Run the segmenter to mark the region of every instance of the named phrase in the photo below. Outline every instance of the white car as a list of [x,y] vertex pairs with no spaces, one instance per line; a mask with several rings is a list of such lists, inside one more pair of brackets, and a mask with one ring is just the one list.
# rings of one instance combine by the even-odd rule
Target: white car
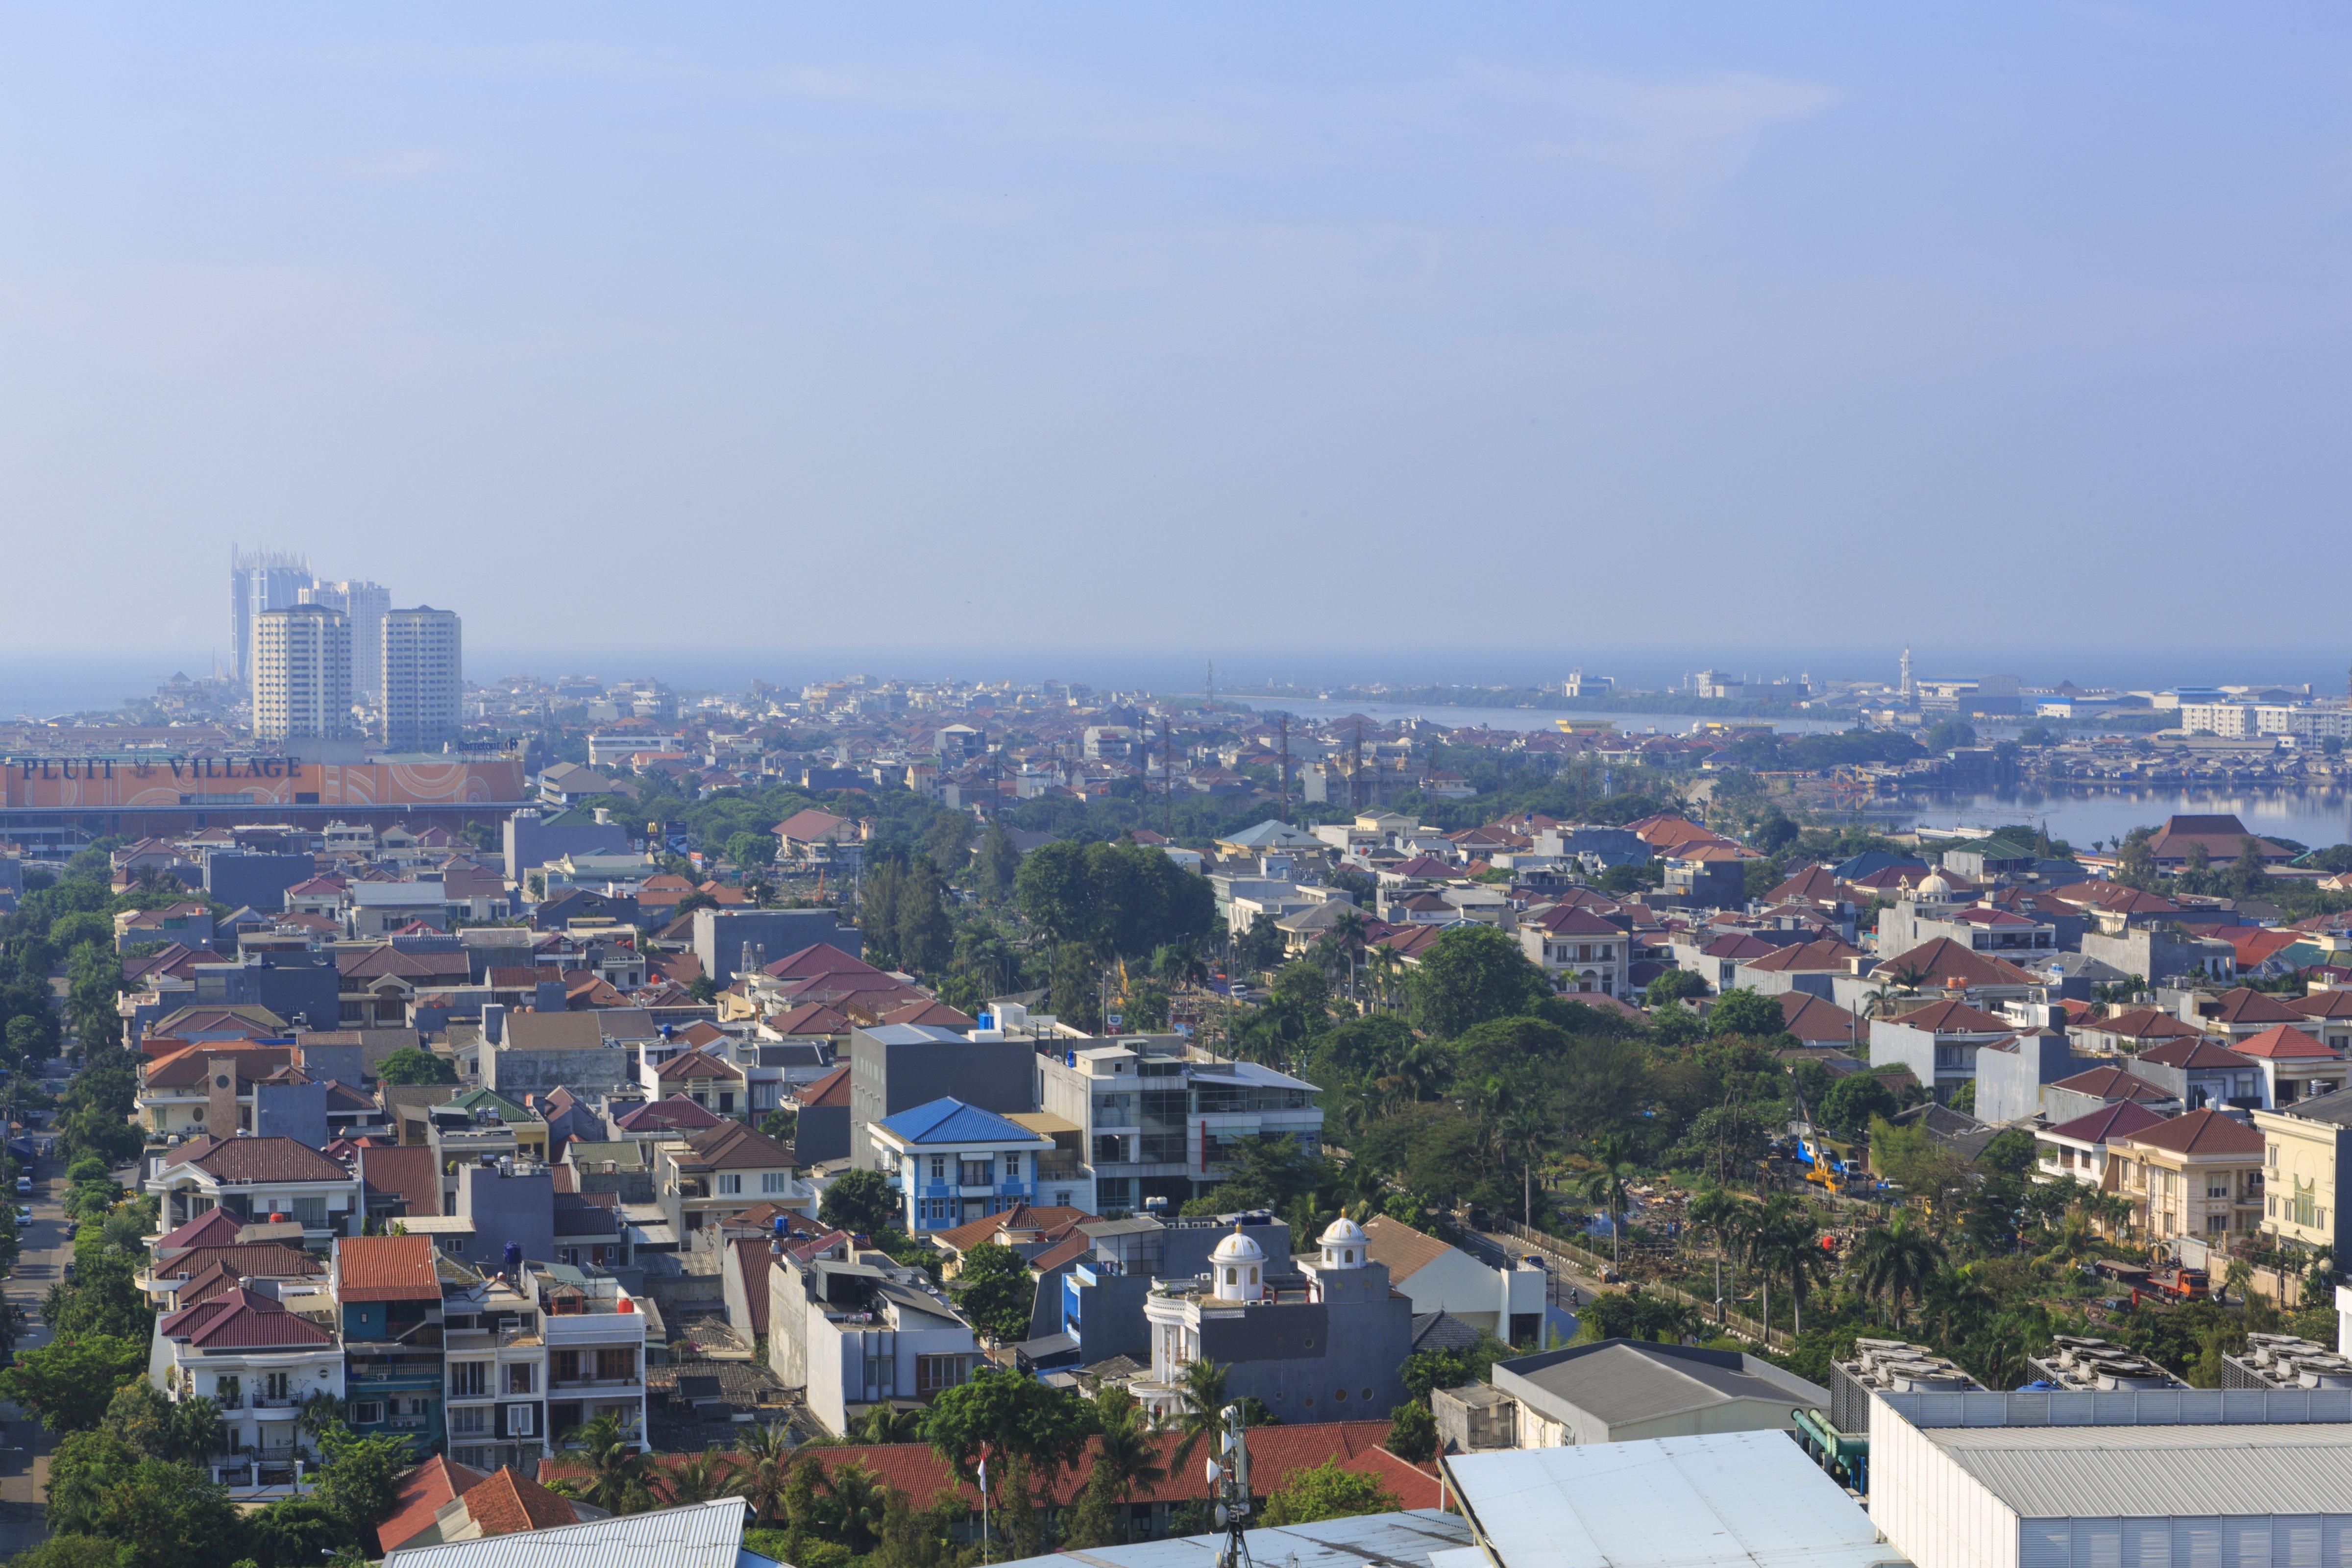
[[20,1227],[32,1223],[34,1217],[32,1209],[24,1205],[16,1205],[15,1210],[16,1220]]

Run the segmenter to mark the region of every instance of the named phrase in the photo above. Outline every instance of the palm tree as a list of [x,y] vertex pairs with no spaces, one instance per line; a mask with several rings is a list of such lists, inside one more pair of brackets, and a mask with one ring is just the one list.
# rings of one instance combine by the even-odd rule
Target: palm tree
[[1980,1279],[1974,1264],[1941,1272],[1931,1281],[1922,1307],[1923,1330],[1941,1344],[1957,1345],[1973,1337],[1979,1325],[1998,1310],[1998,1300]]
[[1179,1404],[1173,1425],[1180,1436],[1172,1454],[1172,1465],[1180,1468],[1188,1462],[1201,1439],[1218,1431],[1223,1423],[1225,1407],[1229,1405],[1226,1367],[1202,1356],[1187,1364],[1178,1384]]
[[1611,1223],[1612,1272],[1621,1264],[1620,1241],[1622,1216],[1626,1211],[1626,1193],[1633,1172],[1631,1161],[1632,1144],[1622,1134],[1612,1132],[1601,1137],[1593,1143],[1593,1156],[1598,1163],[1595,1169],[1586,1174],[1580,1185],[1580,1194],[1589,1201],[1604,1205]]
[[877,1404],[850,1424],[852,1434],[857,1441],[874,1445],[903,1444],[920,1442],[924,1414],[921,1409]]
[[1906,1301],[1921,1298],[1947,1257],[1945,1247],[1901,1216],[1892,1226],[1870,1232],[1855,1248],[1854,1258],[1865,1293],[1874,1298],[1885,1296],[1890,1300],[1895,1325],[1899,1333],[1904,1325]]
[[653,1505],[645,1458],[622,1430],[618,1417],[607,1411],[565,1435],[564,1443],[578,1449],[588,1468],[587,1476],[557,1482],[555,1488],[614,1515],[640,1511]]
[[[1120,1501],[1123,1510],[1131,1509],[1132,1492],[1139,1486],[1150,1488],[1165,1478],[1168,1469],[1158,1462],[1161,1427],[1157,1421],[1145,1416],[1139,1403],[1122,1388],[1106,1387],[1095,1401],[1099,1428],[1090,1484],[1099,1485]],[[1125,1515],[1126,1522],[1131,1525],[1131,1513]]]
[[1811,1280],[1822,1269],[1822,1257],[1818,1245],[1819,1224],[1803,1206],[1784,1194],[1767,1199],[1749,1223],[1744,1241],[1748,1258],[1765,1277],[1763,1302],[1765,1330],[1769,1331],[1769,1279],[1775,1273],[1787,1278],[1792,1293],[1794,1331],[1801,1334],[1801,1306]]
[[1710,1186],[1693,1198],[1686,1210],[1687,1221],[1710,1237],[1715,1250],[1715,1295],[1717,1326],[1723,1322],[1725,1296],[1722,1272],[1725,1255],[1734,1249],[1752,1205],[1718,1186]]
[[838,1511],[843,1543],[855,1554],[867,1551],[879,1541],[890,1489],[865,1467],[854,1462],[833,1467],[825,1475],[824,1483]]
[[724,1452],[714,1445],[681,1460],[669,1469],[666,1480],[668,1505],[675,1506],[707,1501],[728,1493],[729,1478]]
[[756,1520],[782,1519],[784,1515],[784,1500],[793,1457],[789,1428],[783,1422],[748,1426],[737,1438],[735,1468],[729,1480],[729,1492],[746,1499]]

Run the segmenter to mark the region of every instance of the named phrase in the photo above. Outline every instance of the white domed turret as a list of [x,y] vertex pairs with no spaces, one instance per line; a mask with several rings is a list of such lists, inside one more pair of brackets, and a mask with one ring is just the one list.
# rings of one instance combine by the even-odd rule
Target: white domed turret
[[1333,1222],[1320,1236],[1321,1267],[1327,1269],[1360,1268],[1366,1258],[1367,1236],[1361,1226],[1343,1215]]
[[1263,1292],[1263,1272],[1265,1256],[1261,1247],[1236,1226],[1234,1231],[1218,1245],[1210,1255],[1214,1299],[1222,1300],[1256,1300]]
[[1939,871],[1931,871],[1916,884],[1915,890],[1919,895],[1938,898],[1949,897],[1954,891],[1953,884]]

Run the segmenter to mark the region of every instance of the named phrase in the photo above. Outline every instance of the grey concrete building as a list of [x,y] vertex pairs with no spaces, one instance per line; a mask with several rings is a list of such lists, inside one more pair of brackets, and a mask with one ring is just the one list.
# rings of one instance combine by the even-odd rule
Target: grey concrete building
[[606,1093],[634,1086],[638,1080],[637,1047],[648,1037],[658,1039],[658,1029],[647,1021],[640,1026],[627,1018],[645,1019],[643,1012],[614,1012],[510,1013],[503,1019],[502,1044],[481,1051],[481,1076],[485,1085],[512,1098],[562,1087],[583,1094]]
[[630,847],[626,831],[620,824],[592,819],[584,811],[549,815],[531,808],[509,815],[502,828],[503,867],[509,879],[519,884],[524,870],[573,854],[625,854]]
[[1580,1446],[1737,1431],[1792,1429],[1791,1408],[1829,1408],[1830,1392],[1751,1354],[1613,1339],[1496,1363],[1491,1372],[1492,1386],[1517,1401],[1517,1442],[1522,1447]]
[[797,910],[705,909],[695,911],[693,950],[716,985],[727,986],[739,973],[747,943],[763,964],[817,944],[828,944],[856,957],[862,953],[862,936],[855,928],[839,924],[835,912],[828,909]]
[[2074,1055],[2063,1032],[2052,1030],[2025,1033],[1975,1052],[1975,1115],[1983,1121],[1998,1124],[2032,1116],[2043,1110],[2044,1087],[2076,1074],[2094,1065],[2093,1059]]
[[877,1156],[867,1131],[871,1124],[900,1111],[948,1096],[999,1115],[1036,1110],[1035,1048],[1026,1040],[976,1041],[946,1027],[908,1025],[879,1025],[853,1030],[849,1044],[849,1158],[859,1168],[876,1168]]
[[454,1214],[469,1221],[473,1227],[469,1265],[496,1272],[504,1267],[505,1248],[509,1242],[519,1247],[521,1260],[556,1263],[551,1174],[547,1166],[534,1163],[509,1161],[494,1165],[477,1163],[458,1165]]
[[1412,1302],[1391,1288],[1388,1268],[1370,1258],[1361,1228],[1343,1217],[1323,1232],[1316,1258],[1297,1264],[1306,1286],[1296,1291],[1278,1289],[1251,1228],[1235,1226],[1211,1250],[1208,1274],[1183,1282],[1170,1279],[1144,1302],[1152,1339],[1151,1374],[1130,1384],[1130,1390],[1152,1413],[1171,1414],[1179,1405],[1185,1366],[1203,1357],[1225,1366],[1230,1397],[1257,1396],[1286,1424],[1381,1417],[1404,1399],[1402,1372],[1412,1337]]
[[2177,927],[2141,926],[2113,935],[2086,931],[2081,941],[2081,952],[2130,975],[2137,975],[2149,987],[2179,981],[2193,985],[2212,983],[2227,984],[2236,978],[2235,950],[2227,941],[2190,936]]
[[286,889],[316,874],[316,861],[310,854],[274,854],[215,848],[204,856],[204,889],[209,896],[233,908],[243,905],[266,913],[284,910]]

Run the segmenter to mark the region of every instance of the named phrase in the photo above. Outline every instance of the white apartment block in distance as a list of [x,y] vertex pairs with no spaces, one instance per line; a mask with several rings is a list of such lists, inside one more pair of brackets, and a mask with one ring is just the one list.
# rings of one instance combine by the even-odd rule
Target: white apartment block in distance
[[253,617],[253,730],[257,740],[278,742],[344,738],[350,732],[351,622],[341,612],[319,605],[299,605],[260,612]]
[[383,616],[381,662],[383,673],[382,740],[392,750],[434,749],[457,738],[462,712],[462,644],[460,620],[454,612],[423,606],[387,611]]

